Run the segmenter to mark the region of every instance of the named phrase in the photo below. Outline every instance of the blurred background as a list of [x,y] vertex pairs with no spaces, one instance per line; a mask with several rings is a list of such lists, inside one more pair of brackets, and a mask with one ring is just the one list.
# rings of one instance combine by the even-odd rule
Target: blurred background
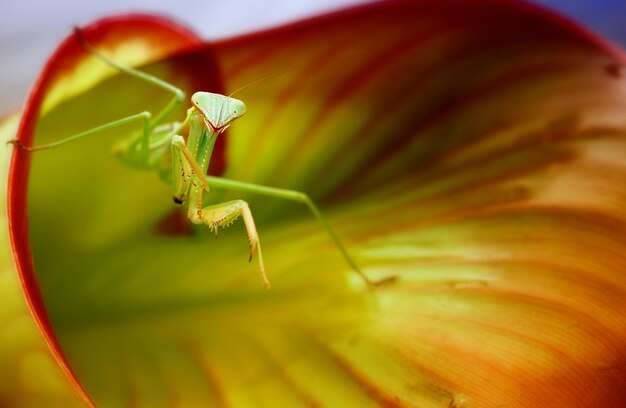
[[[66,36],[74,25],[84,24],[99,17],[116,13],[134,11],[166,14],[188,25],[207,39],[222,38],[279,24],[361,3],[365,3],[372,0],[274,0],[270,2],[259,0],[240,0],[228,1],[206,0],[109,0],[105,1],[81,0],[58,0],[47,2],[36,0],[2,0],[0,10],[0,107],[0,114],[20,107],[31,84],[48,56],[61,39]],[[535,0],[531,2],[543,5],[581,22],[592,30],[621,45],[626,47],[626,0]]]

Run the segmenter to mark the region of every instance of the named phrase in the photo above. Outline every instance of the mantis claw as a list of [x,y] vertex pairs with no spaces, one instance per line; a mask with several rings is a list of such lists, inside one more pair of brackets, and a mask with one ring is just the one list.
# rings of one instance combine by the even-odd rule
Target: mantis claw
[[29,149],[22,144],[18,139],[13,139],[6,142],[7,145],[12,145],[16,148],[27,151],[30,151],[30,149]]
[[374,289],[395,283],[400,279],[397,275],[393,275],[391,276],[385,277],[381,279],[375,280],[373,280],[367,279],[366,282],[369,288]]

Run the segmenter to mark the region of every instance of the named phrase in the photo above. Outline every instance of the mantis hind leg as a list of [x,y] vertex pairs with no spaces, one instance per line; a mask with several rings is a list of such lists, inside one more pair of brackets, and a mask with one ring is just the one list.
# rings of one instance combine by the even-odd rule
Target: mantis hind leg
[[318,220],[324,228],[352,270],[358,274],[370,288],[395,281],[398,277],[394,276],[387,277],[380,280],[372,280],[363,272],[350,255],[337,235],[331,226],[323,216],[321,212],[312,200],[305,193],[293,190],[283,189],[225,179],[220,177],[207,176],[206,179],[210,186],[219,189],[227,189],[259,194],[292,201],[304,204]]
[[94,48],[85,41],[82,32],[79,28],[75,28],[75,35],[85,50],[98,58],[108,65],[121,72],[154,85],[164,90],[173,94],[172,100],[157,114],[153,115],[149,112],[143,112],[110,122],[94,128],[49,144],[29,147],[22,146],[18,140],[11,140],[10,143],[29,151],[36,151],[55,147],[96,134],[102,131],[126,124],[138,120],[143,120],[143,128],[142,135],[138,140],[137,145],[139,145],[142,164],[148,165],[150,152],[150,136],[153,130],[167,118],[181,103],[185,97],[184,91],[169,83],[149,74],[118,63],[112,60]]
[[147,73],[122,64],[117,63],[100,52],[87,43],[83,36],[82,31],[78,28],[74,28],[75,35],[85,50],[98,58],[108,65],[117,70],[128,75],[154,85],[168,92],[173,94],[173,98],[159,113],[155,115],[150,124],[151,128],[163,122],[165,118],[175,110],[185,98],[185,92],[181,89],[161,79]]

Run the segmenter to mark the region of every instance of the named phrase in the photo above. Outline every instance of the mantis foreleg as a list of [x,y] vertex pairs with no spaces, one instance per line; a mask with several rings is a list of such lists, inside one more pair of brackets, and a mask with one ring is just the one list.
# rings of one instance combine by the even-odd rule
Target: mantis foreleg
[[259,238],[249,205],[244,200],[236,200],[209,206],[199,209],[190,209],[190,217],[193,223],[201,223],[206,225],[217,235],[219,227],[225,228],[229,226],[240,216],[242,216],[246,228],[250,250],[249,260],[251,260],[256,251],[258,257],[261,275],[266,288],[270,290],[270,283],[266,275],[263,260]]

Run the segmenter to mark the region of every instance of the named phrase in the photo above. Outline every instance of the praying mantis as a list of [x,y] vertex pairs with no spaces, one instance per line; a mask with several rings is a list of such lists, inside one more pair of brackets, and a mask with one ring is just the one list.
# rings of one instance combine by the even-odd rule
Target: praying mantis
[[185,99],[184,91],[148,73],[117,63],[88,44],[83,37],[80,29],[75,28],[74,33],[84,49],[117,71],[156,86],[173,95],[171,101],[156,115],[146,111],[119,119],[48,144],[26,147],[16,140],[10,142],[19,148],[32,152],[53,148],[94,135],[106,130],[136,122],[142,123],[142,131],[121,142],[116,151],[122,162],[129,165],[159,172],[164,180],[171,182],[174,202],[178,205],[187,205],[187,216],[192,223],[205,225],[217,235],[219,228],[226,228],[239,218],[243,218],[250,248],[249,261],[257,254],[262,281],[266,288],[271,288],[265,269],[258,232],[248,203],[240,199],[207,206],[203,206],[203,197],[211,188],[253,193],[296,202],[305,205],[321,224],[349,266],[370,288],[393,280],[389,278],[378,281],[370,280],[354,261],[333,229],[323,216],[316,204],[303,192],[243,182],[207,175],[207,171],[217,137],[235,121],[246,113],[246,105],[241,100],[220,94],[201,91],[195,92],[191,97],[191,106],[182,122],[167,122],[168,118]]

